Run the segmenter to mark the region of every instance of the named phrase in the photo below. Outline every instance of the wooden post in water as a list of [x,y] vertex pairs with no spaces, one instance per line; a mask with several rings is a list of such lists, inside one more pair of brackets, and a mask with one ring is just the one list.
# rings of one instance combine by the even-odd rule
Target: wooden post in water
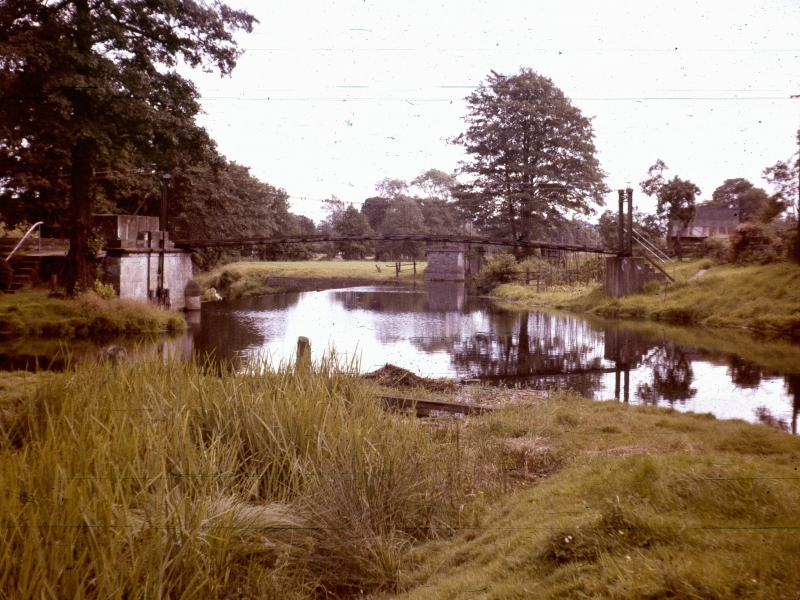
[[307,369],[311,363],[311,348],[309,339],[304,336],[299,336],[297,344],[296,363],[296,369]]

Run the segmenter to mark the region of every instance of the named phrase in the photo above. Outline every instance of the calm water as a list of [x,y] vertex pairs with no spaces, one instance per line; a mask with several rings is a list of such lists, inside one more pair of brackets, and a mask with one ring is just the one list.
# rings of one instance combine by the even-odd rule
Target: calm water
[[[706,350],[680,345],[655,325],[639,326],[540,312],[510,312],[497,307],[488,300],[466,296],[463,284],[438,284],[413,290],[370,287],[295,293],[203,304],[201,313],[188,313],[189,329],[183,338],[140,340],[147,352],[168,352],[190,357],[193,351],[228,360],[246,359],[260,353],[270,356],[274,362],[291,360],[299,335],[310,338],[314,359],[333,347],[341,358],[358,360],[362,373],[392,363],[424,376],[482,380],[494,383],[544,389],[554,386],[570,388],[595,399],[615,398],[635,404],[672,406],[679,410],[714,413],[718,418],[740,418],[750,421],[765,420],[796,433],[800,398],[800,361],[782,360],[783,371],[770,370],[729,352]],[[41,342],[41,349],[21,342],[0,343],[0,369],[46,368],[58,349],[58,342]],[[757,357],[786,353],[787,345],[761,344]],[[73,357],[98,355],[98,347],[87,344],[71,348]],[[789,347],[788,356],[800,356],[800,347]],[[58,369],[60,358],[51,365]]]
[[390,362],[424,376],[472,379],[543,389],[558,385],[597,399],[617,398],[635,404],[666,405],[681,410],[712,413],[721,418],[738,418],[754,421],[772,418],[785,428],[796,432],[800,397],[800,364],[794,372],[772,372],[730,353],[709,351],[677,345],[665,334],[645,333],[613,323],[540,312],[511,312],[495,307],[488,300],[466,296],[462,284],[429,284],[425,290],[391,289],[370,287],[297,293],[204,304],[198,320],[180,344],[184,350],[213,351],[223,359],[247,358],[261,352],[276,361],[291,359],[299,335],[310,338],[314,357],[333,347],[342,358],[357,358],[364,373]]

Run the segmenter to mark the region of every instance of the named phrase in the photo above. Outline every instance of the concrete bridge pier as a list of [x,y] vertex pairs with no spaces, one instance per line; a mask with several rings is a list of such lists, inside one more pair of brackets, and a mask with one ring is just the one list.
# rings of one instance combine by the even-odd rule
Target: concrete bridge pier
[[462,249],[455,247],[433,247],[428,249],[427,254],[427,266],[424,272],[424,282],[435,281],[442,281],[461,282],[465,281],[464,254]]
[[614,256],[606,258],[605,291],[617,298],[643,292],[647,274],[645,264],[645,259],[641,257],[625,256]]

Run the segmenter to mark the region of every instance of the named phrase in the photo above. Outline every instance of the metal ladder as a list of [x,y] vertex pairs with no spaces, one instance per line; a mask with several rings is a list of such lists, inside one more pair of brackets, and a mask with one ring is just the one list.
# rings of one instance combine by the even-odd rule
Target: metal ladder
[[[671,259],[662,251],[640,234],[634,230],[631,231],[632,238],[641,248],[640,255],[646,260],[655,268],[667,277],[670,281],[675,282],[675,274],[676,266],[675,262]],[[672,276],[667,271],[670,267],[671,264]]]

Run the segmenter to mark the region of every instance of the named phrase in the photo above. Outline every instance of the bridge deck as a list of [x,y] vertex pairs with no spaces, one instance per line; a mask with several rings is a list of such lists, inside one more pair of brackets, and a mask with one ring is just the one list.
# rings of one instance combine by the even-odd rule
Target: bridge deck
[[310,235],[229,239],[181,240],[174,241],[175,247],[187,249],[210,247],[226,247],[256,245],[354,241],[409,241],[451,243],[551,249],[573,252],[581,252],[616,255],[617,251],[612,249],[589,246],[532,240],[513,240],[501,238],[492,238],[475,236],[412,234],[391,234],[333,235],[315,234]]

